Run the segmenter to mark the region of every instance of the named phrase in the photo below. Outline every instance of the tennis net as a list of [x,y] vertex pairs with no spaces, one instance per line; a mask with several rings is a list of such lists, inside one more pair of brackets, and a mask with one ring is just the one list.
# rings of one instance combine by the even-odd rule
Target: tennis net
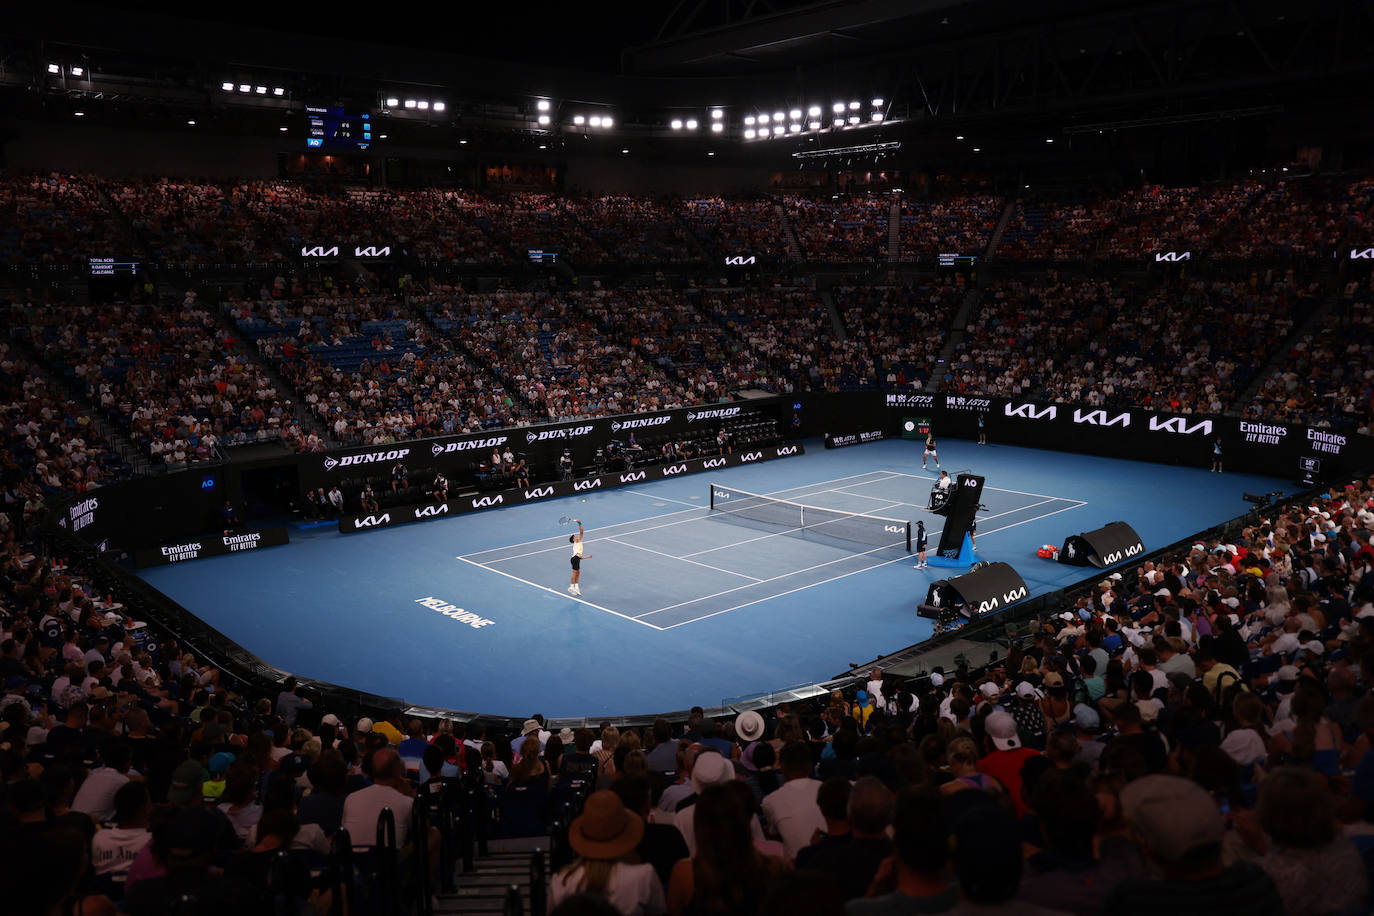
[[713,513],[767,523],[804,531],[812,531],[839,539],[883,547],[892,546],[911,551],[911,526],[909,521],[811,506],[716,485],[710,485],[710,505]]

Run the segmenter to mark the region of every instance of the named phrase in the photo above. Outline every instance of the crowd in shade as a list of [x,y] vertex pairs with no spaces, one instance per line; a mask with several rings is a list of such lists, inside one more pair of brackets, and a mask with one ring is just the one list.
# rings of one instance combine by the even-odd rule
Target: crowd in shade
[[925,199],[909,195],[903,199],[901,218],[901,259],[927,265],[933,264],[939,253],[981,256],[988,245],[1005,202],[1003,197],[978,193],[969,193]]
[[[1106,578],[1035,621],[1031,635],[982,668],[937,669],[909,680],[874,671],[818,699],[715,718],[696,708],[685,719],[635,727],[560,727],[537,714],[522,722],[341,716],[290,678],[272,692],[252,691],[167,638],[146,640],[138,609],[113,602],[79,562],[38,554],[22,511],[9,506],[0,594],[0,768],[0,840],[6,863],[28,877],[10,887],[15,912],[162,913],[187,894],[212,913],[268,899],[265,862],[280,848],[301,868],[297,905],[323,913],[331,888],[310,876],[342,828],[362,850],[374,844],[379,809],[393,808],[401,852],[414,848],[409,813],[416,801],[451,780],[481,800],[481,829],[503,837],[557,832],[562,800],[578,811],[555,852],[550,887],[552,912],[779,914],[998,913],[1120,913],[1351,914],[1369,911],[1374,852],[1374,479],[1337,486],[1313,501],[1276,510],[1234,533]],[[521,795],[520,819],[504,800]]]
[[794,194],[785,197],[783,203],[791,219],[804,255],[808,260],[827,262],[868,262],[887,259],[891,194],[860,194],[809,196]]
[[685,219],[694,234],[720,257],[755,257],[761,262],[779,262],[787,259],[788,251],[777,204],[768,198],[733,198],[722,196],[706,196],[686,199],[682,203]]
[[963,276],[944,281],[893,286],[841,287],[832,292],[835,302],[843,317],[849,349],[855,354],[847,358],[839,379],[839,387],[844,390],[880,388],[890,390],[925,385],[944,342],[943,335],[930,333],[932,327],[947,327],[968,291]]
[[224,328],[192,291],[181,302],[77,304],[13,302],[8,310],[11,324],[43,358],[46,368],[81,397],[82,406],[113,423],[155,462],[173,465],[215,459],[217,446],[278,439],[299,448],[305,440],[288,396],[278,391],[258,363],[242,351],[241,341]]
[[1340,425],[1367,433],[1374,408],[1374,301],[1368,279],[1347,281],[1337,299],[1317,323],[1288,345],[1275,369],[1264,378],[1246,413],[1252,417],[1301,422],[1316,425]]
[[989,285],[946,374],[946,389],[967,393],[1025,396],[1109,406],[1139,406],[1184,413],[1220,413],[1230,410],[1301,318],[1305,318],[1322,295],[1320,284],[1299,280],[1293,273],[1272,271],[1240,280],[1168,279],[1145,285],[1128,281],[1051,276],[1043,281],[1014,280]]

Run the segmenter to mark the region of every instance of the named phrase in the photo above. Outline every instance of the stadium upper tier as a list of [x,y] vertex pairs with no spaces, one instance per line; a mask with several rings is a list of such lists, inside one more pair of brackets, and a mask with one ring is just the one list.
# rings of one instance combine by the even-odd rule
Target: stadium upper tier
[[1014,200],[981,191],[920,196],[885,191],[778,196],[657,198],[442,189],[389,190],[303,185],[281,180],[218,182],[177,179],[121,180],[49,173],[0,176],[0,263],[80,265],[89,257],[134,257],[163,264],[196,265],[288,261],[315,247],[385,245],[421,261],[502,266],[525,261],[531,248],[552,252],[577,267],[660,264],[717,265],[726,257],[754,257],[759,264],[798,260],[816,263],[851,263],[893,259],[929,265],[938,253],[984,255],[995,239],[994,257],[1007,261],[1141,260],[1158,251],[1182,249],[1219,259],[1326,257],[1343,242],[1366,246],[1374,205],[1374,179],[1349,177],[1235,181],[1179,188],[1152,186],[1107,193],[1027,191]]

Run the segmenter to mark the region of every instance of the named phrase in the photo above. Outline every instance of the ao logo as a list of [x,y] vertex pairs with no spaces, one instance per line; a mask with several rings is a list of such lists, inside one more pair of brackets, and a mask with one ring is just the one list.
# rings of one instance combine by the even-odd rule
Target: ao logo
[[379,517],[375,516],[369,516],[355,520],[355,528],[365,528],[388,524],[391,521],[389,513]]
[[495,506],[503,503],[503,496],[499,494],[495,495],[478,498],[473,499],[471,504],[474,509]]
[[969,478],[964,480],[964,486],[969,487],[976,487],[979,485],[977,479]]
[[574,491],[585,491],[600,487],[602,482],[600,477],[592,479],[574,482]]
[[753,462],[762,459],[764,453],[760,452],[750,452],[752,453],[747,453],[741,456],[741,463]]
[[547,486],[525,491],[524,496],[527,500],[543,498],[550,496],[555,492],[553,486]]
[[703,470],[716,468],[724,466],[726,464],[726,460],[722,457],[710,458],[703,463]]
[[621,484],[646,480],[647,473],[643,471],[629,473],[622,473],[619,479]]
[[436,517],[447,513],[449,508],[446,503],[414,510],[414,514],[417,519],[428,517]]

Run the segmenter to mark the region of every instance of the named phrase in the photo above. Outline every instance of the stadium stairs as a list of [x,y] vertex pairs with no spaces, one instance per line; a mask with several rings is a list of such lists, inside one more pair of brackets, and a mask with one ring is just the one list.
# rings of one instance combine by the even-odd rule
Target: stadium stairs
[[527,398],[521,386],[514,383],[512,379],[492,364],[464,345],[459,337],[445,332],[433,320],[428,310],[414,305],[408,296],[405,303],[410,312],[437,337],[448,341],[453,347],[462,352],[473,365],[483,370],[489,378],[500,382],[504,389],[521,407],[523,413],[539,422],[543,412]]
[[724,256],[724,252],[712,252],[704,240],[699,238],[689,222],[680,213],[674,213],[673,218],[677,226],[682,229],[693,250],[701,261],[713,267],[719,266]]
[[831,291],[827,289],[819,289],[818,294],[821,301],[825,304],[836,339],[842,343],[847,342],[848,338],[844,322],[835,303]]
[[799,263],[805,260],[803,251],[789,215],[781,201],[774,202],[774,210],[780,222],[790,260]]
[[[968,290],[951,321],[949,328],[945,329],[945,340],[937,359],[936,367],[949,366],[963,339],[968,323],[981,300],[981,294],[976,284]],[[935,392],[939,390],[943,381],[942,372],[936,371],[931,374],[923,390],[927,392]]]
[[89,399],[64,378],[52,372],[41,355],[24,335],[15,334],[9,338],[10,345],[25,357],[37,373],[56,391],[64,393],[71,403],[78,406],[79,413],[89,418],[95,431],[108,443],[118,451],[123,461],[132,468],[136,475],[146,474],[155,466],[150,456],[130,440],[123,430],[91,409]]
[[986,261],[992,257],[1004,234],[1015,212],[1016,200],[1015,196],[1009,196],[999,217],[998,221],[983,253],[983,260]]
[[474,872],[458,876],[455,891],[450,894],[436,894],[434,900],[434,913],[438,916],[461,913],[476,916],[507,913],[508,901],[514,891],[521,904],[520,912],[540,916],[532,911],[531,853],[549,848],[549,837],[490,840],[490,855],[478,858]]
[[892,194],[889,211],[888,232],[888,246],[887,259],[890,264],[894,264],[900,260],[900,235],[902,204],[902,197],[897,194]]
[[1234,413],[1242,413],[1252,404],[1262,385],[1273,373],[1288,361],[1293,344],[1307,334],[1325,325],[1330,315],[1342,305],[1342,288],[1339,280],[1328,279],[1326,296],[1316,308],[1310,310],[1302,321],[1295,323],[1288,335],[1275,346],[1271,358],[1259,368],[1251,382],[1231,406]]
[[277,370],[261,353],[255,343],[247,340],[242,331],[230,318],[220,302],[218,289],[205,288],[198,291],[198,295],[218,324],[226,330],[237,343],[242,354],[260,368],[277,391],[291,400],[292,412],[304,434],[314,433],[331,447],[338,447],[343,444],[333,437],[332,432],[307,407],[303,397]]

